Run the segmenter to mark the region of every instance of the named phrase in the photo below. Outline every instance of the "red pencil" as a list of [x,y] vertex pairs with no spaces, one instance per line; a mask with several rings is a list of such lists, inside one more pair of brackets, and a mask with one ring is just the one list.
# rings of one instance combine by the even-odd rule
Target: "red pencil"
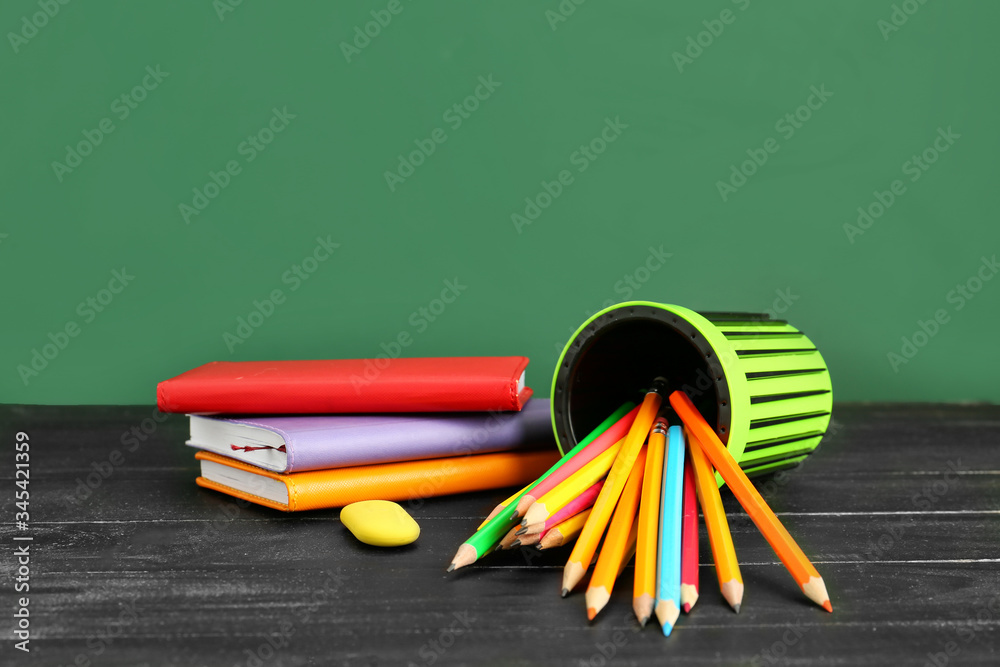
[[688,614],[699,597],[699,559],[698,510],[696,489],[692,465],[690,458],[686,456],[684,474],[683,503],[682,534],[681,582],[680,600],[683,611]]

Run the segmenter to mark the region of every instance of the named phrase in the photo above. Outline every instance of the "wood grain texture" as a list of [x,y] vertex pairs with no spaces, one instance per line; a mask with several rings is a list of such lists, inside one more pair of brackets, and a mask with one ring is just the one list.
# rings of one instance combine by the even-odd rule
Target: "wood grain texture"
[[[195,486],[194,451],[184,446],[187,419],[171,414],[135,447],[124,434],[156,413],[149,407],[3,406],[0,419],[8,443],[19,429],[31,435],[32,653],[24,659],[5,644],[0,663],[62,665],[85,659],[96,665],[291,665],[592,664],[649,665],[667,658],[683,664],[923,665],[933,653],[947,655],[950,664],[995,664],[1000,628],[1000,408],[993,406],[889,405],[837,405],[834,433],[799,468],[754,482],[823,574],[836,608],[832,616],[810,605],[727,491],[722,490],[746,584],[743,610],[734,615],[714,588],[707,536],[702,534],[702,600],[666,640],[652,627],[639,633],[631,609],[631,586],[619,586],[597,622],[587,624],[582,594],[561,600],[558,588],[568,548],[541,553],[530,547],[492,555],[450,576],[443,571],[458,545],[510,489],[403,503],[423,527],[419,541],[402,549],[386,550],[358,543],[340,524],[336,510],[290,515],[246,504]],[[0,538],[12,545],[13,449],[10,445],[0,476],[7,487]],[[11,591],[12,549],[4,548],[5,600]],[[105,476],[98,471],[116,449],[124,459]],[[101,478],[89,494],[75,492],[91,473]]]

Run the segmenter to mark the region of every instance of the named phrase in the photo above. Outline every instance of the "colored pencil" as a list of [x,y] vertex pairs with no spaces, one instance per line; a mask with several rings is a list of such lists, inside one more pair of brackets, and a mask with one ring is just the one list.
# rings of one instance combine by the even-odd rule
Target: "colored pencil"
[[625,437],[640,408],[634,407],[603,432],[556,472],[543,480],[520,499],[516,507],[517,516],[524,516],[532,504],[594,459],[602,452],[613,446]]
[[628,536],[626,544],[625,554],[621,561],[616,578],[620,577],[622,573],[632,559],[636,552],[638,529],[638,514],[636,517]]
[[726,483],[800,587],[805,595],[831,613],[832,605],[822,577],[760,495],[711,427],[683,392],[675,391],[670,396],[670,402],[686,426],[696,437],[706,456]]
[[505,508],[510,505],[510,503],[519,498],[531,488],[534,483],[533,482],[512,495],[495,507],[491,512],[481,523],[476,530],[480,529],[495,516]]
[[513,526],[509,531],[499,542],[499,547],[503,550],[507,550],[513,547],[513,543],[519,538],[516,534],[517,527]]
[[671,426],[668,431],[662,483],[657,579],[657,590],[655,613],[662,627],[663,635],[669,636],[679,616],[680,608],[681,564],[684,461],[684,443],[683,432],[680,426]]
[[587,509],[580,513],[547,530],[542,534],[537,549],[543,549],[554,548],[566,544],[574,539],[578,536],[586,522],[591,510]]
[[737,614],[741,608],[744,586],[724,507],[723,508],[714,470],[705,456],[697,437],[688,431],[688,450],[695,475],[697,493],[709,538],[717,575],[722,595]]
[[540,540],[541,534],[533,534],[529,535],[520,535],[512,544],[512,548],[527,546],[537,545]]
[[634,420],[583,529],[564,568],[562,587],[562,595],[567,596],[583,578],[593,558],[611,515],[624,487],[635,460],[662,403],[662,394],[667,392],[667,384],[664,378],[659,377],[654,380],[652,388],[645,396],[639,412]]
[[693,470],[690,458],[686,457],[684,468],[681,569],[681,583],[680,596],[681,608],[687,614],[697,601],[699,596],[699,556],[698,509]]
[[633,599],[633,609],[641,626],[644,627],[653,612],[654,600],[656,592],[656,577],[660,496],[666,433],[668,426],[666,420],[661,417],[656,420],[649,435],[647,454],[638,519],[638,528]]
[[596,616],[608,603],[617,577],[621,570],[627,547],[628,537],[635,523],[635,519],[639,504],[647,454],[646,447],[642,446],[633,466],[609,524],[608,531],[585,595],[588,619],[593,620]]
[[[517,522],[517,517],[502,512],[495,516],[479,529],[459,547],[448,568],[449,572],[473,563],[481,557],[494,549],[500,540]],[[633,407],[634,403],[628,402],[623,405],[594,429],[588,436],[561,458],[540,477],[532,486],[543,480],[568,461],[619,420]]]
[[603,485],[603,480],[599,480],[570,502],[542,522],[522,527],[518,534],[527,534],[542,533],[548,528],[554,526],[592,506],[596,499]]
[[524,515],[522,526],[543,522],[581,495],[589,488],[606,476],[611,469],[625,441],[624,437],[611,447],[602,452],[595,458],[554,488],[540,497],[538,501],[532,504]]

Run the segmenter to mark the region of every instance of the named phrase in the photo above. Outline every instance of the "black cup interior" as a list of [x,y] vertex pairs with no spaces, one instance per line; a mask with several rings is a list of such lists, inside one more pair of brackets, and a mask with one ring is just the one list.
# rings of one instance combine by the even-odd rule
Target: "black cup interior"
[[[640,404],[655,376],[668,378],[671,390],[679,389],[688,394],[709,423],[715,426],[723,442],[727,442],[730,422],[729,393],[725,378],[708,341],[687,321],[663,309],[643,306],[617,309],[600,316],[576,337],[559,370],[552,402],[559,443],[564,452],[572,448],[627,400]],[[680,421],[669,410],[669,403],[665,400],[663,410],[672,425]]]

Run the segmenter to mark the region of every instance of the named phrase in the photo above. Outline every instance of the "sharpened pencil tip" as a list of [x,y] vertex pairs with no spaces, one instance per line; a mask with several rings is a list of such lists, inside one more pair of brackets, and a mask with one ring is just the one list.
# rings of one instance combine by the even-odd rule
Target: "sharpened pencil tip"
[[691,604],[689,603],[686,603],[682,604],[682,609],[685,613],[689,613],[691,608]]
[[655,613],[661,625],[664,636],[669,636],[675,624],[679,617],[680,610],[675,601],[671,599],[659,601],[655,607]]
[[459,548],[454,557],[447,571],[449,572],[471,564],[477,561],[478,555],[475,547],[467,543],[463,543]]
[[649,620],[649,616],[645,616],[645,617],[639,619],[639,621],[640,627],[644,628],[648,622]]
[[741,608],[741,604],[737,603],[738,604],[733,605],[733,608],[735,613],[739,613]]
[[598,609],[592,607],[588,607],[587,610],[587,614],[588,620],[592,621],[595,617],[596,617]]
[[830,602],[830,597],[822,578],[815,576],[811,576],[807,582],[800,584],[803,591],[809,599],[829,612],[832,612],[832,606]]
[[569,592],[570,592],[568,588],[563,588],[561,592],[561,597],[565,598],[566,597],[568,596]]
[[524,534],[527,530],[527,526],[523,526],[515,532],[515,535],[519,535],[517,536]]
[[511,543],[510,547],[513,548],[517,547],[521,545],[521,541],[520,539],[516,539],[515,541]]

